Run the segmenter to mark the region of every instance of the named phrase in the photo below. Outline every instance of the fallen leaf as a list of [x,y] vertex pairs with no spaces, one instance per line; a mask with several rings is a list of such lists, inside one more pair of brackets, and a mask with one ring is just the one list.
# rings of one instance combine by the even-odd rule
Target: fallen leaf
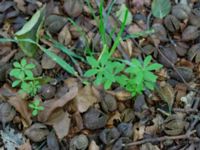
[[140,149],[141,150],[160,150],[159,147],[150,143],[145,143],[147,144],[143,144]]
[[70,128],[71,120],[69,117],[69,115],[66,111],[65,113],[62,109],[58,109],[52,113],[49,118],[45,123],[45,124],[52,125],[56,133],[56,134],[60,140],[68,134]]
[[100,150],[99,146],[97,145],[95,141],[92,140],[89,146],[88,150]]
[[40,142],[44,140],[47,136],[49,133],[49,131],[46,125],[39,123],[34,123],[33,125],[26,129],[24,133],[28,138],[34,142]]
[[133,134],[134,132],[133,137],[134,141],[140,140],[143,139],[145,130],[145,126],[140,124],[141,123],[137,123],[135,124],[134,125],[134,129]]
[[31,116],[31,111],[29,110],[27,106],[28,106],[28,101],[21,99],[19,96],[15,95],[17,96],[10,97],[8,101],[8,103],[9,103],[15,108],[17,112],[19,112],[21,116],[24,120],[26,124],[24,126],[26,127],[30,125],[31,125],[32,121],[31,118],[32,114]]
[[115,126],[114,125],[114,121],[116,121],[114,120],[121,121],[121,114],[117,111],[112,115],[111,116],[108,120],[107,125],[111,127]]
[[27,140],[24,144],[20,145],[21,146],[17,149],[22,150],[32,150],[31,145],[29,140]]
[[65,25],[62,29],[58,35],[58,41],[63,44],[67,46],[71,41],[72,40],[71,33],[70,33],[67,25]]
[[79,112],[81,113],[86,112],[89,108],[89,107],[93,106],[93,104],[97,103],[98,99],[95,95],[94,92],[95,89],[90,86],[92,85],[88,85],[84,87],[80,90],[79,90],[78,94],[75,98],[74,101],[76,105]]
[[54,132],[51,132],[47,137],[47,144],[49,149],[54,150],[59,150],[59,144],[56,136]]
[[172,109],[172,106],[174,102],[175,96],[175,92],[171,85],[167,83],[163,83],[165,84],[161,86],[156,89],[159,95],[162,99],[163,100],[167,103],[170,110]]
[[45,111],[42,111],[38,116],[38,120],[42,122],[46,122],[49,118],[50,116],[53,112],[55,110],[59,108],[62,108],[64,106],[75,97],[78,93],[78,84],[74,78],[69,78],[66,82],[67,87],[68,85],[69,90],[65,95],[58,99],[54,99],[46,101],[43,104],[43,108],[44,106]]

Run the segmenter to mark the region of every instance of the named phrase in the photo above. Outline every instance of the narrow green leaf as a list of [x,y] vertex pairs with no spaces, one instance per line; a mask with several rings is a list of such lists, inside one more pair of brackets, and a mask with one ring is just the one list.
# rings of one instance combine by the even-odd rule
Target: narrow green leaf
[[33,116],[37,116],[38,112],[38,109],[37,111],[36,109],[32,111],[32,114]]
[[145,87],[151,90],[154,90],[155,84],[156,83],[150,82],[145,82]]
[[45,52],[51,59],[57,63],[66,71],[71,74],[75,76],[77,75],[77,73],[72,66],[71,66],[67,63],[60,57],[54,53],[49,50],[45,48],[40,46],[41,50]]
[[12,69],[9,74],[11,75],[9,76],[13,76],[17,78],[21,71],[20,69]]
[[152,57],[150,55],[148,56],[144,59],[144,68],[146,68],[149,64],[151,61]]
[[157,76],[153,74],[153,73],[148,71],[144,71],[144,80],[154,82],[156,82]]
[[34,69],[36,67],[35,64],[28,64],[24,67],[27,69]]
[[12,87],[15,87],[20,84],[21,81],[20,80],[16,80],[12,83]]
[[152,13],[154,16],[155,17],[162,19],[164,17],[168,14],[169,14],[169,13],[171,9],[171,4],[170,0],[153,0],[151,7],[152,11]]
[[155,63],[153,64],[152,64],[147,67],[146,66],[146,70],[150,71],[157,70],[163,67],[161,64]]
[[14,62],[13,64],[15,68],[21,68],[21,64],[20,66],[19,62]]
[[98,73],[98,69],[91,69],[87,71],[86,71],[84,75],[86,77],[90,77]]
[[31,77],[33,77],[33,75],[32,71],[28,70],[25,70],[25,72],[26,76],[30,78]]
[[106,89],[106,90],[110,88],[112,84],[112,81],[110,80],[106,80],[106,82],[104,84],[104,89]]
[[90,56],[91,57],[88,57],[86,58],[88,63],[91,65],[89,66],[95,67],[95,68],[99,66],[98,62],[95,58]]
[[[123,4],[119,7],[121,8],[116,12],[116,15],[121,22],[123,22],[125,18],[125,14],[128,9],[125,4]],[[127,19],[125,24],[128,25],[132,23],[132,18],[133,18],[131,13],[129,10],[128,13]]]

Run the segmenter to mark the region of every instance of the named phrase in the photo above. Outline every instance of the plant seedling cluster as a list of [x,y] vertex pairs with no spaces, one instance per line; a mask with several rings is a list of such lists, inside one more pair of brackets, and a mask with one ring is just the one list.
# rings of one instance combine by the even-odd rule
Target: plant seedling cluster
[[39,112],[40,111],[44,110],[44,107],[42,106],[40,106],[40,100],[36,99],[31,103],[30,102],[28,106],[30,106],[28,107],[32,109],[32,114],[33,116],[37,116]]
[[12,87],[20,86],[21,92],[24,92],[32,96],[36,95],[37,91],[39,90],[41,86],[39,80],[38,82],[38,78],[35,78],[33,75],[32,69],[36,68],[35,67],[35,65],[31,63],[29,64],[28,65],[26,59],[23,58],[21,61],[22,62],[14,62],[13,64],[14,68],[10,71],[10,76],[12,76],[17,79],[12,83]]
[[[29,63],[29,65],[24,57],[20,62],[14,62],[13,64],[14,68],[10,71],[10,76],[11,76],[17,79],[12,83],[12,87],[16,87],[19,86],[20,88],[20,93],[25,93],[31,96],[32,97],[36,95],[38,91],[41,87],[41,85],[39,81],[39,78],[34,77],[33,74],[32,69],[33,69],[37,66],[33,65],[35,64]],[[42,110],[41,105],[39,108],[38,100],[35,100],[34,102],[29,105],[29,107],[33,109],[33,113],[32,111],[33,116],[37,115],[39,110]],[[38,106],[38,110],[37,108]]]

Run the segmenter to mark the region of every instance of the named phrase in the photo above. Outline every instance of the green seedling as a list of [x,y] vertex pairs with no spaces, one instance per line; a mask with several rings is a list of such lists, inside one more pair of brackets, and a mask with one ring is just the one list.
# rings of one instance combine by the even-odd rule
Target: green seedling
[[41,86],[39,80],[41,78],[35,78],[33,75],[32,69],[36,68],[35,67],[35,65],[31,63],[29,65],[26,60],[26,59],[23,58],[20,63],[18,62],[14,62],[13,64],[14,68],[10,71],[10,76],[12,76],[17,79],[12,83],[12,87],[15,87],[20,86],[21,89],[20,92],[24,92],[32,96],[36,95],[37,91],[39,90]]
[[125,79],[126,82],[123,83],[126,83],[121,86],[124,86],[127,91],[131,92],[134,97],[136,94],[140,94],[146,89],[152,90],[154,89],[157,78],[157,76],[151,71],[154,71],[159,69],[163,66],[161,64],[155,63],[150,64],[152,58],[151,56],[147,56],[144,60],[144,62],[140,62],[140,61],[136,59],[131,59],[133,60],[129,63],[129,67],[125,69],[125,72],[129,74],[129,78]]
[[40,111],[44,110],[44,107],[42,106],[40,106],[40,100],[37,99],[35,100],[31,103],[30,102],[28,106],[30,106],[28,107],[32,109],[32,114],[33,116],[37,116],[39,112]]
[[105,89],[109,89],[111,87],[112,83],[116,82],[116,81],[120,80],[119,73],[123,70],[124,70],[125,65],[119,62],[110,60],[109,58],[109,54],[110,53],[106,52],[99,58],[101,59],[97,60],[93,57],[92,56],[88,57],[87,56],[87,60],[89,64],[91,67],[91,69],[87,70],[84,75],[86,77],[90,77],[95,76],[95,79],[94,84],[97,85],[103,84]]

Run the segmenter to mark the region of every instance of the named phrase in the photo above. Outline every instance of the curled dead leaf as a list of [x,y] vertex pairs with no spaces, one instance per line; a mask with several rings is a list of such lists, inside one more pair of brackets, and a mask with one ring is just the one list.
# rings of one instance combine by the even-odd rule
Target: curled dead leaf
[[78,93],[78,84],[75,79],[71,78],[69,78],[66,82],[66,84],[69,89],[67,93],[65,95],[58,99],[54,99],[47,101],[44,102],[43,106],[45,110],[46,111],[42,111],[38,116],[38,120],[42,122],[46,122],[49,118],[50,116],[53,112],[53,111],[59,108],[62,108],[64,106],[75,97]]

